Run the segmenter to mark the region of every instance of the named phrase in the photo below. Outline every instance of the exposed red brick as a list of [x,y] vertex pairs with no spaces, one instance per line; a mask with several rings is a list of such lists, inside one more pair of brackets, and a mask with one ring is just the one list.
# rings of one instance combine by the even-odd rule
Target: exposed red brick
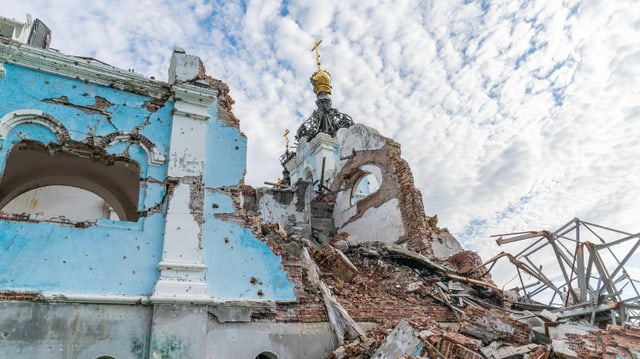
[[464,276],[474,279],[492,282],[490,275],[486,274],[486,269],[482,266],[483,262],[479,255],[475,252],[471,251],[463,251],[451,256],[448,260],[449,263],[454,265],[457,269],[457,273]]
[[330,191],[335,193],[346,184],[354,185],[357,179],[363,174],[360,167],[366,164],[372,164],[381,169],[383,179],[380,188],[374,193],[361,200],[356,204],[357,212],[352,220],[359,218],[367,209],[380,206],[393,198],[398,199],[405,235],[411,249],[419,253],[431,257],[433,252],[428,239],[430,230],[422,199],[422,195],[415,185],[411,170],[407,162],[400,157],[400,148],[399,144],[388,138],[380,136],[386,143],[381,149],[358,151],[356,156],[349,160],[336,176]]
[[336,277],[345,282],[351,282],[358,273],[358,269],[354,266],[344,254],[331,246],[327,246],[315,252],[316,263],[324,272],[331,273]]
[[33,301],[39,294],[40,293],[34,292],[0,292],[0,301]]

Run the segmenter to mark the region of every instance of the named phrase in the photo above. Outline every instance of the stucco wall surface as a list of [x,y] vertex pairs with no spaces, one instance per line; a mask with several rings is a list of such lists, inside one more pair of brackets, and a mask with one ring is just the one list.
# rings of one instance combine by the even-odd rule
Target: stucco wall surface
[[[6,76],[0,80],[0,93],[11,96],[0,96],[0,171],[4,171],[6,158],[13,145],[26,139],[45,144],[75,141],[105,149],[109,153],[131,159],[140,165],[140,187],[137,210],[145,214],[136,222],[102,220],[82,228],[73,224],[37,223],[26,221],[0,221],[0,287],[4,290],[39,291],[135,295],[150,294],[158,274],[156,265],[160,258],[164,224],[161,209],[167,172],[166,161],[159,160],[152,164],[150,149],[156,150],[157,159],[167,156],[171,124],[172,103],[168,101],[161,106],[149,107],[150,97],[88,83],[52,74],[32,70],[11,64],[5,64]],[[123,142],[117,137],[134,133],[147,139],[130,143]],[[33,115],[19,117],[24,113]]]
[[149,357],[149,328],[152,314],[151,307],[110,305],[62,304],[48,304],[24,302],[0,302],[0,358],[80,358],[93,359],[104,355],[108,355],[118,359],[140,359]]

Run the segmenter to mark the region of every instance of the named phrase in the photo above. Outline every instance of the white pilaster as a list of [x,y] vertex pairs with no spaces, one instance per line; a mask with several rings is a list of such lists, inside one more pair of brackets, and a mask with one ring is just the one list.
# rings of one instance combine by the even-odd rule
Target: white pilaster
[[201,218],[194,214],[202,210],[204,198],[193,198],[192,193],[204,193],[203,189],[193,186],[203,186],[202,181],[206,144],[207,125],[210,120],[210,108],[215,104],[217,92],[213,89],[185,84],[171,86],[175,100],[168,169],[168,177],[177,182],[170,196],[165,223],[162,261],[157,265],[161,273],[150,300],[160,302],[169,298],[191,298],[195,299],[207,297],[205,274],[207,268],[203,261],[201,243]]

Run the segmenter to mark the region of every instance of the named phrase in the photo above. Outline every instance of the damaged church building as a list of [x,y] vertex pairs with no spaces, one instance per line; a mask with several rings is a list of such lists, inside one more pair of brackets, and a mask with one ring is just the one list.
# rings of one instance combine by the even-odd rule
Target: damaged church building
[[[639,235],[614,231],[621,239],[596,243],[580,241],[580,230],[608,229],[575,219],[558,231],[527,232],[499,238],[498,244],[536,240],[518,255],[503,253],[485,262],[474,252],[465,250],[447,229],[439,227],[437,217],[428,216],[408,163],[402,158],[400,144],[333,107],[331,77],[321,66],[318,42],[314,46],[317,70],[311,77],[317,107],[295,132],[295,145],[279,156],[283,178],[258,189],[245,184],[247,140],[233,111],[227,84],[207,74],[201,60],[177,47],[170,58],[168,83],[105,64],[93,58],[66,55],[49,48],[51,32],[41,21],[28,16],[26,23],[0,17],[0,358],[87,358],[91,359],[170,358],[469,358],[635,358],[640,357],[639,284],[623,267],[640,244]],[[497,287],[490,272],[499,259],[508,261],[521,281],[512,291]],[[535,264],[537,252],[544,245],[556,255],[564,284]],[[612,270],[602,258],[614,245],[631,243],[631,250],[617,257]],[[533,298],[544,289],[554,295],[548,303]],[[563,244],[572,232],[571,245]]]

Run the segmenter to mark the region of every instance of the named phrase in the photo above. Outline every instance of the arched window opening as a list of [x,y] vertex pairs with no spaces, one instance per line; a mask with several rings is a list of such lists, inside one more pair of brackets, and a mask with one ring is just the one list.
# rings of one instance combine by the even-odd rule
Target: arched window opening
[[103,355],[96,358],[97,359],[116,359],[115,357],[106,355]]
[[311,183],[312,181],[313,183],[313,176],[312,172],[309,168],[305,168],[304,172],[303,170],[303,174],[302,178],[306,181]]
[[278,359],[277,355],[267,351],[266,351],[259,354],[254,358],[256,359]]
[[361,200],[376,192],[380,188],[380,184],[374,175],[370,173],[366,173],[359,177],[355,184],[352,188],[351,197],[351,205],[354,205]]
[[102,198],[93,193],[83,189],[74,187],[57,185],[52,185],[33,189],[19,195],[9,202],[2,210],[7,213],[20,214],[27,214],[30,218],[38,220],[53,220],[57,219],[75,221],[93,221],[103,218],[114,220],[119,220],[119,217],[111,205]]
[[[0,182],[0,206],[5,212],[16,213],[28,213],[36,216],[48,206],[48,211],[59,217],[81,221],[95,218],[74,218],[79,208],[88,204],[103,213],[100,218],[120,219],[126,221],[137,221],[139,216],[137,208],[140,188],[140,168],[138,164],[125,158],[107,154],[103,149],[82,143],[71,141],[62,145],[56,144],[45,145],[34,141],[23,141],[13,146],[7,157]],[[20,205],[30,210],[18,211]],[[64,190],[53,186],[66,186]],[[94,207],[104,206],[101,210]],[[115,211],[115,216],[108,212]],[[92,204],[85,203],[88,199]],[[52,203],[57,201],[64,203]]]

